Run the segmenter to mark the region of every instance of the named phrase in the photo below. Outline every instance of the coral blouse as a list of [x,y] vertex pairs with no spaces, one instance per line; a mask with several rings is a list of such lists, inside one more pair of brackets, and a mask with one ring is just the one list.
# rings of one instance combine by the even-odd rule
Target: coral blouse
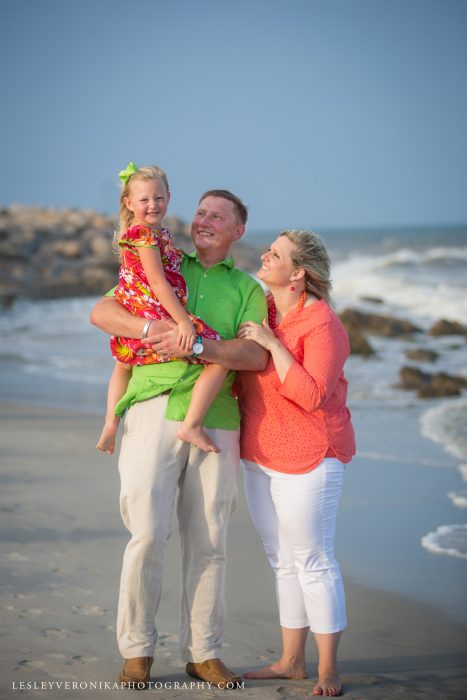
[[350,461],[355,452],[355,438],[350,413],[346,405],[347,383],[343,373],[344,364],[349,354],[349,342],[346,330],[334,312],[325,301],[321,300],[302,308],[289,310],[274,331],[276,336],[296,359],[281,383],[270,356],[266,369],[260,372],[240,371],[236,384],[242,417],[241,428],[241,457],[280,472],[295,474],[305,473],[312,470],[326,457],[332,456],[345,463]]

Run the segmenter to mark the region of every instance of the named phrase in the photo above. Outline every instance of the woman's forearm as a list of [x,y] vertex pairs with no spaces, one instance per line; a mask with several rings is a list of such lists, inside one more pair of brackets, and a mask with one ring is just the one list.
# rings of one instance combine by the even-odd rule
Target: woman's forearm
[[277,374],[281,382],[283,382],[286,376],[288,371],[295,361],[295,359],[287,349],[279,340],[276,339],[271,342],[268,348],[271,354]]

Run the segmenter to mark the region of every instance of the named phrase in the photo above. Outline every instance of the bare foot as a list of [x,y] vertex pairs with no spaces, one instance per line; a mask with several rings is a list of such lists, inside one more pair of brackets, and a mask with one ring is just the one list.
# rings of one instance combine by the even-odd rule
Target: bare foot
[[304,663],[295,664],[279,661],[275,663],[245,672],[243,676],[248,679],[286,679],[301,680],[307,678],[306,668]]
[[219,454],[220,450],[201,426],[185,426],[183,423],[177,431],[177,437],[181,440],[192,444],[207,452],[215,452]]
[[105,421],[101,435],[96,446],[97,449],[108,454],[113,454],[115,449],[115,441],[119,423],[119,419],[115,416]]
[[319,677],[318,683],[313,687],[312,695],[316,696],[320,695],[325,696],[329,696],[334,697],[342,695],[342,684],[338,675],[334,673],[330,673],[324,676]]

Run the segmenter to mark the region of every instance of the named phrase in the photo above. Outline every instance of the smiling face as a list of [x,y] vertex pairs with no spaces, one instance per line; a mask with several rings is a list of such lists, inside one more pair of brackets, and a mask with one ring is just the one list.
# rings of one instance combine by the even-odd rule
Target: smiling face
[[289,285],[295,280],[303,276],[303,270],[297,270],[293,264],[291,256],[294,250],[296,250],[296,245],[284,236],[279,236],[271,245],[269,249],[261,257],[262,264],[256,275],[269,287],[283,287]]
[[163,181],[159,178],[145,179],[131,179],[129,193],[124,201],[126,206],[133,214],[134,218],[151,226],[160,227],[162,220],[167,212],[167,208],[170,196]]
[[202,200],[199,205],[192,222],[191,231],[192,240],[197,250],[201,263],[206,266],[213,266],[228,256],[232,243],[238,240],[244,234],[245,226],[239,222],[234,203],[221,197],[209,195]]

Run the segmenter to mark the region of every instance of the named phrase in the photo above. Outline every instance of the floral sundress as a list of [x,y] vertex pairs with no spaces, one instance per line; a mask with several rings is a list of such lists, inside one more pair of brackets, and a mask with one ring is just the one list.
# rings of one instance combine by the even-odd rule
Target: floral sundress
[[[171,317],[152,290],[144,271],[138,251],[138,247],[151,247],[159,250],[166,279],[171,285],[181,304],[186,307],[188,293],[185,280],[180,271],[182,256],[182,251],[175,247],[169,229],[136,225],[127,229],[119,241],[121,249],[121,266],[119,272],[119,283],[114,293],[115,299],[134,315],[145,318],[159,320]],[[115,359],[126,364],[137,366],[172,361],[179,358],[162,356],[138,339],[112,336],[110,342],[111,351]],[[206,324],[200,318],[189,313],[197,334],[205,338],[220,340],[220,335]]]

